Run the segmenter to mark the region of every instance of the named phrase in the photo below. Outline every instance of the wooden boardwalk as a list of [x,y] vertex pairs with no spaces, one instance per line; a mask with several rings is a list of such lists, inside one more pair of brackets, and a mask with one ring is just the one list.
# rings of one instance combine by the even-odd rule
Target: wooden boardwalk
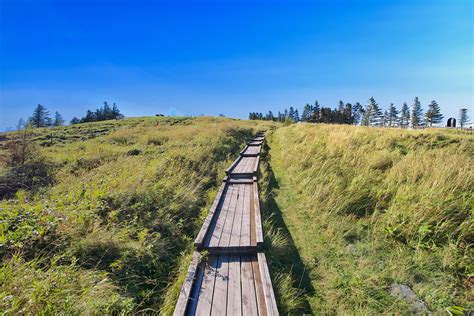
[[[241,152],[239,156],[229,168],[213,204],[195,241],[195,251],[177,302],[174,315],[278,315],[276,303],[267,263],[263,249],[263,235],[256,175],[261,147],[264,139],[263,134],[259,133]],[[201,251],[206,251],[209,255],[205,257],[201,256]]]

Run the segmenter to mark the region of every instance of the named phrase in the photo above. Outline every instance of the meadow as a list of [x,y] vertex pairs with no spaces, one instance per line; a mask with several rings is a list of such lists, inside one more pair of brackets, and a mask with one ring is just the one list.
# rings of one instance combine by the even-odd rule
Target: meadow
[[[245,142],[259,130],[266,129],[266,141],[262,150],[258,179],[266,251],[280,314],[364,314],[429,312],[453,313],[472,308],[473,233],[472,214],[474,206],[474,135],[445,129],[408,130],[313,124],[286,124],[205,117],[146,117],[82,124],[0,135],[0,191],[4,194],[0,200],[0,310],[7,314],[172,314],[189,263],[193,241],[213,200],[225,170],[235,158]],[[27,136],[29,146],[13,149],[7,145]],[[401,287],[409,288],[415,298],[394,293]],[[16,178],[20,185],[13,185]]]
[[[268,195],[273,201],[267,210],[275,218],[281,217],[278,240],[298,254],[290,272],[293,296],[279,302],[289,302],[288,308],[299,313],[362,314],[432,312],[457,314],[473,308],[473,228],[472,215],[474,207],[474,138],[472,134],[446,130],[417,130],[383,129],[335,125],[296,124],[278,129],[267,138],[269,147],[268,170],[274,184]],[[292,261],[287,259],[274,263],[283,267],[292,267]],[[400,294],[400,287],[409,288],[414,296]]]
[[4,190],[18,168],[45,166],[46,173],[38,176],[42,180],[47,177],[48,181],[36,181],[30,186],[9,192],[0,202],[0,310],[7,314],[124,314],[141,312],[158,313],[165,305],[165,294],[178,275],[192,249],[192,242],[212,201],[225,170],[245,143],[258,129],[271,124],[216,118],[183,118],[154,117],[92,123],[49,129],[36,129],[28,134],[30,153],[21,166],[10,166],[13,154],[8,150],[6,139],[15,139],[22,134],[4,134],[0,145],[3,164],[0,175]]

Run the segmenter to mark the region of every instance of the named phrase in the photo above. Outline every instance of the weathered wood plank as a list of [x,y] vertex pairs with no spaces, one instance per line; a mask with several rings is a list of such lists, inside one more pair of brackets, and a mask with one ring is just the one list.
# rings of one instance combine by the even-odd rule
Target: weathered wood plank
[[196,315],[210,315],[211,311],[214,292],[214,288],[215,280],[217,265],[217,256],[209,256],[208,259],[204,274],[203,279],[199,293],[199,297],[196,310]]
[[229,185],[229,187],[225,196],[223,205],[218,213],[217,218],[214,225],[210,228],[210,234],[209,242],[206,243],[208,247],[218,247],[219,243],[221,237],[224,224],[229,210],[232,206],[232,203],[235,203],[234,196],[235,198],[237,188],[233,185]]
[[227,315],[241,315],[242,307],[241,274],[241,267],[240,256],[233,256],[235,255],[229,257],[229,280],[227,296]]
[[194,250],[191,262],[188,269],[184,282],[181,288],[180,294],[173,314],[174,316],[178,316],[185,315],[186,310],[191,296],[192,287],[195,280],[196,274],[197,273],[200,256],[199,252],[195,251]]
[[258,259],[261,276],[264,294],[265,296],[266,306],[268,315],[279,315],[277,307],[271,280],[266,259],[265,254],[259,251],[258,255]]
[[263,290],[263,286],[261,277],[259,263],[256,255],[252,255],[252,262],[253,274],[255,283],[258,312],[259,315],[267,315],[266,303],[265,299],[265,295]]
[[218,259],[218,263],[217,267],[216,278],[214,288],[214,293],[211,311],[212,315],[226,315],[227,309],[227,295],[229,280],[229,257],[226,255],[221,255]]
[[207,216],[194,242],[196,249],[200,249],[204,242],[208,233],[209,227],[214,220],[214,218],[216,211],[221,205],[222,204],[226,189],[227,186],[225,182],[223,182],[220,187],[215,199]]
[[230,242],[229,243],[229,247],[239,247],[240,245],[240,238],[241,234],[242,220],[243,210],[245,206],[245,196],[246,192],[245,187],[248,184],[244,184],[239,186],[243,187],[241,198],[241,202],[236,211],[236,213],[232,229]]
[[238,184],[233,185],[237,191],[237,195],[233,204],[231,201],[226,219],[222,232],[220,239],[218,244],[219,248],[228,247],[231,237],[232,232],[232,228],[234,224],[234,220],[239,207],[243,204],[243,185]]
[[253,197],[254,213],[255,229],[256,241],[257,247],[261,249],[263,246],[263,233],[261,215],[259,200],[258,186],[256,177],[254,177],[253,192]]
[[257,301],[256,297],[255,286],[253,275],[252,265],[250,256],[241,256],[241,272],[242,294],[242,315],[258,315]]
[[190,298],[188,302],[188,306],[185,312],[186,315],[195,315],[199,298],[199,294],[201,290],[202,282],[203,284],[204,275],[206,264],[205,260],[201,260],[201,262],[199,263],[194,283],[192,287],[192,290]]
[[251,222],[250,215],[250,197],[249,186],[251,185],[245,185],[246,187],[245,197],[244,202],[244,206],[242,214],[242,223],[240,241],[240,245],[241,247],[250,246],[250,220]]
[[254,184],[247,186],[247,191],[249,195],[250,220],[250,245],[252,246],[256,246],[256,238],[255,217],[254,196],[254,188],[253,190]]

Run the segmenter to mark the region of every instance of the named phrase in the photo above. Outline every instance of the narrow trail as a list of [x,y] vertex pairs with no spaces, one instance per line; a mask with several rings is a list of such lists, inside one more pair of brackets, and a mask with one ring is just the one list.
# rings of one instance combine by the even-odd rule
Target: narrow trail
[[[278,311],[265,255],[263,251],[263,235],[257,183],[257,173],[260,156],[260,152],[264,139],[264,133],[258,133],[256,138],[250,141],[230,167],[226,171],[227,175],[224,179],[208,215],[194,243],[195,250],[175,308],[174,315],[278,315]],[[208,256],[200,256],[204,252]]]

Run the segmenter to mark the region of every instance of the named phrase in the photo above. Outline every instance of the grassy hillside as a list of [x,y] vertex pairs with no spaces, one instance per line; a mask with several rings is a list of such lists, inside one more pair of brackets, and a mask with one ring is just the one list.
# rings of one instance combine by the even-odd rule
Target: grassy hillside
[[[7,192],[0,202],[0,310],[8,313],[85,314],[124,313],[143,311],[157,312],[163,303],[164,293],[191,249],[192,241],[212,201],[225,169],[235,157],[245,141],[261,127],[260,123],[214,118],[139,118],[93,123],[50,129],[38,129],[28,138],[33,140],[33,146],[28,147],[28,157],[21,165],[14,159],[5,139],[15,139],[13,134],[2,135],[0,154],[3,158],[0,176],[0,188]],[[35,179],[31,183],[21,182],[18,188],[11,183],[23,177]]]
[[[307,291],[304,298],[310,306],[301,309],[315,313],[404,313],[424,309],[423,305],[432,311],[445,312],[459,306],[472,309],[473,279],[473,228],[472,215],[474,207],[474,136],[436,130],[416,131],[340,126],[299,124],[277,129],[269,139],[270,155],[270,166],[277,183],[272,193],[275,197],[274,214],[281,214],[294,244],[298,250],[306,273],[302,275],[295,271],[296,284]],[[407,286],[418,296],[411,299],[395,293],[400,285]]]

